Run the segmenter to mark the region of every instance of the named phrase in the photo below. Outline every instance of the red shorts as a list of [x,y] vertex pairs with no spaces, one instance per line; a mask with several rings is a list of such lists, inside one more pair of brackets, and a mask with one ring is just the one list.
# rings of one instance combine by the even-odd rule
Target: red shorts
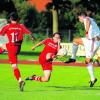
[[43,70],[52,70],[52,62],[46,60],[45,58],[41,57],[40,56],[39,61],[41,65]]
[[17,55],[20,51],[21,45],[8,44],[6,46],[7,48],[9,60],[11,64],[16,64],[17,62]]

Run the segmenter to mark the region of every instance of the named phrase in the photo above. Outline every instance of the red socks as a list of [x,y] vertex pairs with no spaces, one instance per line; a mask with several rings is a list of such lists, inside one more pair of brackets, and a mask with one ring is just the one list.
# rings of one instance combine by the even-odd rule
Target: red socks
[[42,82],[41,78],[43,77],[37,76],[33,76],[32,79],[38,81]]
[[21,77],[20,72],[18,68],[15,68],[14,71],[14,76],[15,76],[18,81],[20,77]]

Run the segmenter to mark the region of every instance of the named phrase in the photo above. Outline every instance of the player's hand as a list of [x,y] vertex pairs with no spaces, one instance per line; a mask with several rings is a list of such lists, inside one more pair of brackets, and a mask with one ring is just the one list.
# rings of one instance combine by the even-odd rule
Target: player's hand
[[35,47],[33,45],[32,50],[35,50]]
[[34,41],[37,39],[32,35],[34,34],[30,34],[31,36],[31,40]]
[[60,44],[61,40],[62,39],[58,39],[58,44]]
[[31,37],[32,41],[35,41],[37,39],[33,36]]

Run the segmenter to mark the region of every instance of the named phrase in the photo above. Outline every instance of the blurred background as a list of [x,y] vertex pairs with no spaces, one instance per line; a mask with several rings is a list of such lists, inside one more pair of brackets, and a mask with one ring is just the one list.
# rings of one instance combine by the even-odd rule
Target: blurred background
[[[94,17],[94,18],[100,27],[100,5],[99,0],[0,0],[0,19],[7,19],[7,21],[9,21],[8,18],[9,13],[13,12],[14,11],[18,13],[19,17],[20,17],[19,22],[25,24],[26,27],[28,27],[39,41],[45,38],[45,37],[49,37],[54,33],[59,31],[60,32],[61,32],[63,38],[63,42],[72,42],[73,38],[76,37],[84,36],[84,30],[82,24],[78,21],[77,17],[77,13],[82,12],[80,11],[84,11],[86,12],[88,16]],[[27,36],[25,36],[25,41],[29,40],[29,37]]]

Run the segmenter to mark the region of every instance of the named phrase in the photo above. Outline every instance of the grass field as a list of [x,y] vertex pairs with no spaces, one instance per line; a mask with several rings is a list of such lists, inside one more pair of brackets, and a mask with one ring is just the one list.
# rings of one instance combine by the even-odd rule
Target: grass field
[[[84,67],[71,67],[55,66],[53,67],[54,69],[52,73],[52,75],[50,81],[46,83],[42,83],[33,81],[30,81],[26,82],[25,89],[25,91],[24,92],[20,92],[18,86],[18,84],[13,75],[12,69],[11,68],[9,64],[0,64],[0,100],[100,100],[100,71],[99,67],[95,68],[95,74],[98,79],[98,80],[94,87],[92,88],[89,87],[89,82],[88,84],[89,78],[89,76],[86,68]],[[34,73],[38,74],[36,75],[41,75],[43,74],[41,69],[40,65],[21,65],[20,63],[19,68],[22,74],[23,79],[26,79],[24,78],[31,75]]]

